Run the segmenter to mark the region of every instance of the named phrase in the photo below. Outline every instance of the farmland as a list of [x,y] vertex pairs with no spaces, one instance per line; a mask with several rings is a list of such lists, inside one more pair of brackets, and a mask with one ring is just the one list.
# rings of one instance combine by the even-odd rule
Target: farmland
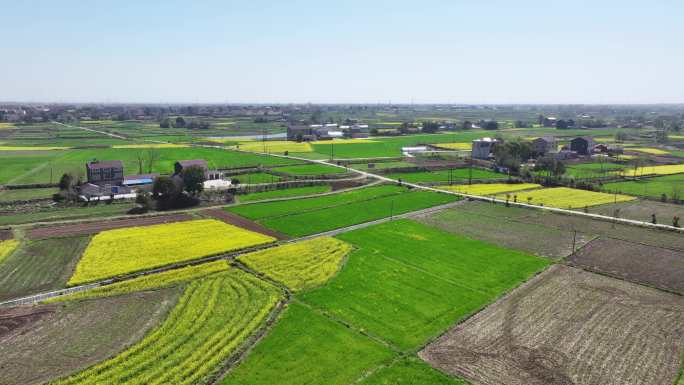
[[387,177],[400,180],[411,183],[432,183],[439,182],[443,183],[459,181],[466,181],[470,179],[477,180],[502,179],[508,179],[507,175],[502,174],[491,171],[474,168],[472,170],[467,168],[457,169],[420,172],[398,173],[386,174]]
[[285,173],[292,175],[296,175],[313,176],[319,175],[338,174],[346,172],[344,169],[336,167],[318,164],[308,164],[304,165],[286,166],[273,168],[273,171]]
[[300,298],[303,302],[322,309],[348,322],[388,341],[402,349],[412,349],[463,317],[471,313],[547,265],[545,260],[522,253],[503,249],[489,244],[454,235],[410,221],[400,220],[342,234],[338,238],[358,247],[349,257],[344,269],[327,285],[302,294]]
[[[515,194],[518,202],[529,203],[535,205],[541,205],[551,207],[567,209],[577,209],[592,206],[610,203],[628,201],[636,198],[619,194],[611,194],[561,187],[549,188],[520,192]],[[499,195],[499,199],[506,199],[505,195]]]
[[26,189],[8,190],[4,190],[0,191],[0,203],[7,202],[20,201],[24,201],[42,199],[51,199],[52,197],[58,190],[53,188],[37,188],[33,189]]
[[635,176],[658,175],[666,175],[684,173],[684,164],[674,164],[672,165],[666,165],[652,166],[640,167],[636,169],[629,169],[625,170],[625,176]]
[[301,187],[277,190],[266,191],[262,192],[250,193],[238,196],[239,202],[250,202],[269,199],[284,198],[317,194],[329,192],[331,189],[329,185],[317,186]]
[[258,220],[283,216],[306,211],[319,209],[387,196],[399,194],[407,190],[397,186],[387,185],[376,186],[345,192],[338,194],[303,199],[293,201],[257,203],[230,208],[229,211],[253,220]]
[[268,183],[272,183],[280,181],[282,179],[278,176],[262,172],[256,173],[249,173],[232,176],[230,180],[237,180],[241,184],[251,184]]
[[279,293],[275,288],[239,270],[231,270],[190,283],[174,308],[163,323],[142,340],[116,356],[79,373],[55,382],[59,385],[103,383],[152,384],[193,384],[207,379],[242,343],[266,318],[279,299]]
[[675,330],[684,322],[684,300],[678,296],[571,268],[556,265],[495,304],[454,328],[421,351],[420,356],[434,366],[451,374],[462,376],[478,384],[524,383],[532,385],[563,384],[599,384],[613,385],[635,384],[652,385],[673,384],[680,366],[684,337]]
[[0,346],[0,365],[3,369],[2,384],[41,384],[77,372],[119,353],[130,345],[138,341],[156,325],[162,321],[177,301],[179,291],[167,289],[126,295],[89,301],[77,301],[55,305],[0,309],[0,336],[3,342]]
[[538,184],[524,183],[517,184],[495,183],[489,184],[456,185],[440,187],[440,189],[467,194],[483,196],[514,192],[534,189],[542,187]]
[[0,263],[11,254],[12,254],[19,244],[19,241],[11,239],[7,240],[0,240]]
[[607,238],[600,238],[593,241],[572,255],[568,259],[571,264],[626,280],[666,290],[684,294],[684,252],[622,240]]
[[302,291],[318,286],[326,282],[338,272],[345,257],[352,250],[350,245],[334,238],[324,237],[289,244],[247,254],[241,256],[237,259],[248,267],[266,275],[271,278],[285,285],[293,291]]
[[0,300],[61,288],[65,285],[72,273],[77,262],[88,242],[88,237],[74,237],[32,241],[26,241],[10,255],[0,262]]
[[266,338],[254,349],[246,360],[229,374],[220,384],[225,385],[250,385],[271,384],[288,385],[311,384],[350,384],[364,372],[390,360],[393,356],[391,350],[379,343],[374,341],[339,323],[334,321],[303,305],[295,303],[288,307],[284,314]]
[[244,151],[248,151],[266,153],[277,153],[282,154],[286,152],[309,152],[313,151],[310,144],[305,142],[300,143],[288,141],[248,141],[244,142],[240,142],[234,147]]
[[577,249],[594,238],[592,234],[579,233],[575,235],[572,230],[559,229],[540,224],[509,220],[503,216],[506,212],[506,207],[486,207],[491,210],[484,211],[471,209],[473,204],[459,206],[416,219],[421,222],[444,230],[453,233],[465,235],[472,238],[495,244],[499,246],[523,251],[540,256],[555,258],[561,258],[572,254],[573,240]]
[[607,192],[618,192],[623,194],[660,199],[663,195],[668,199],[684,199],[684,174],[674,174],[672,175],[648,178],[641,178],[637,180],[607,183],[602,186],[602,189]]
[[85,251],[68,283],[73,285],[156,267],[217,254],[274,241],[271,237],[249,231],[215,220],[208,219],[157,225],[110,230],[95,235]]

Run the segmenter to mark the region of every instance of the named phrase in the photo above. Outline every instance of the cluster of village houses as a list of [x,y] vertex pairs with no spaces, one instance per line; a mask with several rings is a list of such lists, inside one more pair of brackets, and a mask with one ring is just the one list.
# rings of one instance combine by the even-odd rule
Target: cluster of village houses
[[304,141],[329,140],[339,138],[369,138],[369,126],[365,124],[342,125],[336,124],[314,124],[312,125],[289,126],[287,130],[287,139],[293,141]]
[[[532,141],[532,148],[534,152],[543,156],[550,155],[554,157],[558,160],[574,159],[580,156],[586,156],[594,154],[619,154],[623,152],[622,147],[603,144],[596,144],[593,138],[589,136],[583,136],[572,139],[569,144],[559,148],[555,137],[548,136],[537,138]],[[482,159],[484,160],[493,158],[492,152],[497,143],[501,140],[486,137],[479,139],[473,140],[471,156],[475,159]]]
[[[86,163],[87,181],[79,186],[79,197],[84,200],[102,200],[136,198],[136,190],[150,190],[154,180],[159,174],[124,175],[124,166],[121,160],[105,161],[93,161]],[[175,162],[173,176],[178,178],[183,170],[194,165],[204,170],[205,176],[204,189],[211,189],[230,188],[231,182],[223,179],[223,173],[219,170],[209,169],[207,162],[201,159],[196,160],[180,160]]]

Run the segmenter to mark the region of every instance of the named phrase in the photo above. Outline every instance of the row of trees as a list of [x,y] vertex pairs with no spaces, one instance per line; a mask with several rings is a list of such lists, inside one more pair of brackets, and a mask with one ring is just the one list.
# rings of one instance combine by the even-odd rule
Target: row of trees
[[177,128],[200,129],[207,129],[211,128],[211,124],[207,121],[203,120],[199,120],[193,119],[187,120],[181,116],[174,118],[173,120],[167,117],[163,118],[160,122],[160,128]]

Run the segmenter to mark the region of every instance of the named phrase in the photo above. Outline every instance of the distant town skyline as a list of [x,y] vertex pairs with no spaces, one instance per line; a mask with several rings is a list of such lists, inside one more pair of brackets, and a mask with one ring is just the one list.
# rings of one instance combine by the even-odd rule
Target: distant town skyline
[[0,31],[4,38],[0,75],[0,101],[63,103],[288,103],[419,104],[438,103],[465,104],[684,104],[684,78],[680,70],[684,57],[684,26],[680,21],[684,4],[674,1],[515,1],[396,1],[390,2],[349,0],[336,2],[214,1],[191,3],[176,1],[68,1],[52,2],[46,0],[5,3]]

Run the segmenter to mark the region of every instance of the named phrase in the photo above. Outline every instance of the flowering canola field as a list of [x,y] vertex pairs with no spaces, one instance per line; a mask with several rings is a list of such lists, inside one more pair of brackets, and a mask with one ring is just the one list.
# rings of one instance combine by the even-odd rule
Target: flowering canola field
[[[561,187],[556,188],[546,188],[542,189],[516,193],[518,202],[523,203],[530,203],[534,205],[541,205],[558,208],[567,209],[575,209],[604,204],[634,200],[637,198],[618,194],[617,195],[590,191]],[[505,195],[499,195],[499,199],[506,199]]]
[[504,193],[540,188],[541,185],[529,183],[512,184],[502,183],[493,183],[489,184],[456,185],[439,187],[443,190],[473,195],[483,196]]
[[353,248],[350,244],[331,237],[321,237],[246,254],[238,258],[241,262],[253,269],[265,274],[271,278],[286,285],[292,290],[299,291],[319,286],[326,282],[336,274],[339,269],[343,259]]
[[684,164],[675,164],[671,165],[649,166],[644,167],[640,167],[635,170],[633,168],[624,170],[624,175],[629,176],[656,175],[667,175],[671,174],[684,173]]
[[93,384],[108,385],[124,384],[133,385],[159,385],[163,384],[186,385],[204,383],[221,368],[222,364],[242,346],[244,342],[262,324],[281,297],[280,291],[273,286],[249,274],[237,269],[231,269],[189,283],[178,303],[161,325],[136,344],[112,358],[76,374],[53,383],[57,385]]
[[135,227],[105,231],[94,236],[78,264],[75,271],[68,284],[73,285],[137,271],[222,253],[275,241],[272,237],[250,231],[217,220],[209,219],[139,227]]
[[17,240],[12,239],[10,240],[0,241],[0,263],[7,257],[15,250],[19,243]]
[[291,152],[312,152],[313,150],[310,144],[306,142],[280,141],[248,141],[244,142],[240,142],[236,148],[240,150],[257,152],[276,153],[282,153],[286,151]]

